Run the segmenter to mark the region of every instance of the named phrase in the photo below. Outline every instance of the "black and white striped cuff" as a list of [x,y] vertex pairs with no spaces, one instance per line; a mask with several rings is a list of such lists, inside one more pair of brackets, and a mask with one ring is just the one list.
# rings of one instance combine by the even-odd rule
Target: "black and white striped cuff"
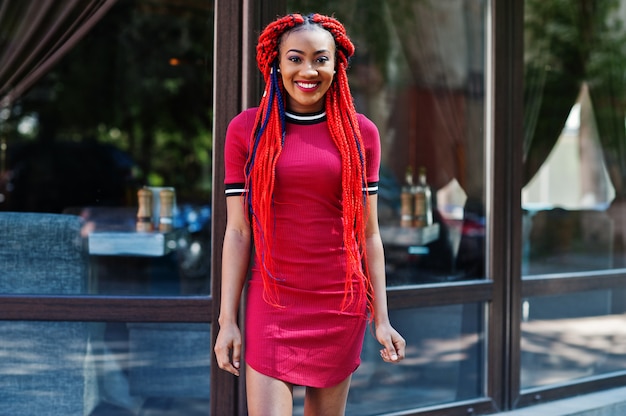
[[363,187],[363,193],[367,194],[368,195],[374,195],[378,193],[379,186],[377,185],[380,183],[376,182],[370,182],[372,183],[368,183],[366,187]]
[[226,184],[225,187],[225,194],[227,197],[230,196],[240,196],[246,193],[248,191],[247,190],[244,183],[235,183],[233,184]]

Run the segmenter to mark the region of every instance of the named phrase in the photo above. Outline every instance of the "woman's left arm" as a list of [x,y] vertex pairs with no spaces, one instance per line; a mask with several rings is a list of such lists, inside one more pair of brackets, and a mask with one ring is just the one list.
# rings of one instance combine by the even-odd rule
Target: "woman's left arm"
[[392,327],[389,319],[387,301],[384,251],[378,223],[377,202],[377,194],[368,195],[368,216],[366,224],[366,242],[367,264],[374,294],[374,322],[376,330],[376,337],[379,343],[384,347],[380,352],[383,360],[389,362],[398,362],[405,357],[405,349],[406,343],[403,337]]

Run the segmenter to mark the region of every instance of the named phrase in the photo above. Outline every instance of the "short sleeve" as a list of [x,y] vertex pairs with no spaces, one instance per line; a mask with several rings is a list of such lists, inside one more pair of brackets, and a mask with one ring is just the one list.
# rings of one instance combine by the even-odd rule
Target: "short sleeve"
[[242,195],[245,191],[245,167],[248,157],[248,151],[250,138],[255,119],[256,109],[249,109],[241,113],[232,119],[227,129],[226,135],[224,152],[225,166],[225,178],[224,180],[226,196]]
[[366,166],[366,174],[367,188],[363,191],[369,194],[376,194],[378,190],[379,175],[381,158],[381,149],[380,138],[378,129],[374,123],[362,114],[358,114],[358,120],[363,142],[365,148]]

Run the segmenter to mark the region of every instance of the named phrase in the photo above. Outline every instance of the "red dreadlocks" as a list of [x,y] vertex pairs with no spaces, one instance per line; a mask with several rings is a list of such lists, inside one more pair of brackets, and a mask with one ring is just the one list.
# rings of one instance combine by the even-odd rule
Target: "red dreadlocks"
[[281,153],[285,131],[285,110],[283,85],[277,70],[280,41],[284,34],[295,28],[310,26],[319,26],[331,33],[336,45],[336,60],[337,64],[335,78],[325,96],[325,106],[330,134],[340,152],[342,163],[342,177],[343,237],[346,254],[346,278],[343,308],[367,295],[370,312],[373,293],[370,281],[363,269],[366,265],[365,256],[365,224],[367,213],[364,195],[365,183],[365,153],[346,72],[349,58],[354,54],[354,46],[348,37],[344,26],[334,18],[317,14],[306,16],[293,14],[281,18],[269,24],[260,35],[257,50],[257,64],[264,78],[266,86],[259,107],[251,141],[246,171],[248,195],[247,201],[252,223],[255,246],[260,255],[265,298],[268,303],[280,305],[272,261],[272,203],[276,163]]

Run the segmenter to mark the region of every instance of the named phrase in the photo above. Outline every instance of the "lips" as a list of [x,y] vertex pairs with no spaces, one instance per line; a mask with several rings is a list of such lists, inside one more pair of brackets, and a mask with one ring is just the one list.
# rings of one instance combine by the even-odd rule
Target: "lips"
[[313,90],[317,88],[319,84],[318,82],[296,82],[296,85],[301,89],[306,91],[307,90]]

